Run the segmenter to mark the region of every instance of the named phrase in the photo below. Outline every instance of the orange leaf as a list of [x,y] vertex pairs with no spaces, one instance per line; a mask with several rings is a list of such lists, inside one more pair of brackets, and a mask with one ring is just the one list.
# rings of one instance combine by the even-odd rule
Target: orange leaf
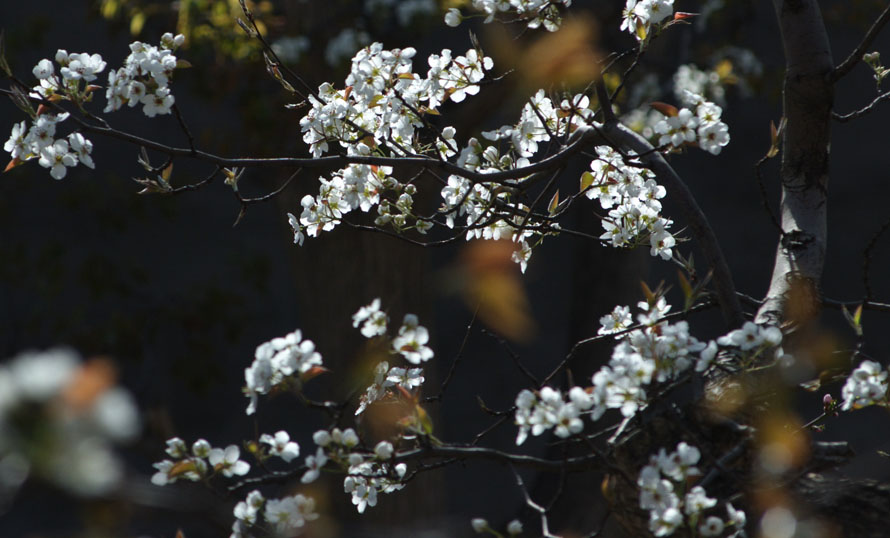
[[319,366],[314,366],[300,376],[302,381],[308,381],[322,374],[331,371],[325,367]]
[[674,19],[675,21],[680,20],[685,20],[699,15],[698,13],[680,12],[676,12],[674,15]]
[[678,114],[678,109],[674,106],[666,103],[660,102],[650,102],[650,107],[665,115],[669,117],[676,117]]
[[24,162],[17,158],[15,158],[9,162],[5,168],[3,172],[7,172],[20,165]]

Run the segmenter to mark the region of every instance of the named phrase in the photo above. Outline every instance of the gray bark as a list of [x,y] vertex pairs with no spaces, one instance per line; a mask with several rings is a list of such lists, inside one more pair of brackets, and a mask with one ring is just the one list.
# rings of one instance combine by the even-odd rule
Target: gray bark
[[826,248],[827,197],[830,139],[830,117],[833,100],[833,86],[830,80],[833,65],[829,43],[819,7],[815,0],[773,0],[781,31],[786,63],[783,104],[786,126],[783,135],[781,173],[782,188],[781,215],[782,234],[777,249],[772,278],[765,302],[759,310],[756,319],[757,323],[804,323],[818,312],[818,290],[823,268]]

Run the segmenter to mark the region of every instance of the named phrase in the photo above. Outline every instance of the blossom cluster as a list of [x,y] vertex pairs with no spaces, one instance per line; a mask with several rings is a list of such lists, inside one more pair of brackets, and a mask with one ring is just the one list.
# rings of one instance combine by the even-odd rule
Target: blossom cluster
[[251,400],[246,411],[249,416],[255,412],[259,394],[267,394],[274,389],[285,385],[289,382],[307,380],[323,371],[321,355],[315,351],[315,344],[310,340],[303,340],[299,329],[282,337],[275,338],[257,347],[254,360],[249,368],[245,369],[245,394]]
[[[352,60],[352,68],[341,91],[328,83],[322,84],[317,93],[309,98],[312,108],[300,121],[303,139],[309,146],[313,156],[318,157],[329,151],[329,143],[338,143],[350,156],[389,155],[403,156],[423,153],[425,149],[416,138],[417,130],[424,126],[424,115],[440,106],[445,101],[459,102],[479,91],[479,83],[492,67],[492,60],[472,48],[463,55],[453,57],[450,48],[428,58],[429,69],[425,78],[413,72],[412,59],[416,52],[413,48],[385,50],[379,42],[358,51]],[[290,216],[296,239],[305,226],[307,235],[314,237],[337,226],[344,214],[359,209],[365,212],[378,205],[377,225],[392,224],[399,232],[411,227],[424,234],[432,224],[413,215],[414,184],[403,185],[390,176],[392,168],[353,164],[332,174],[331,180],[320,178],[321,185],[318,196],[308,195],[301,200],[302,212],[299,219]],[[446,128],[437,139],[437,152],[445,158],[457,152],[452,138],[455,130]],[[383,193],[391,193],[391,199],[382,197]]]
[[[170,113],[174,98],[169,88],[169,80],[178,62],[172,52],[184,42],[184,36],[167,33],[162,36],[160,48],[136,41],[130,45],[131,52],[120,69],[110,71],[106,95],[108,102],[105,112],[117,110],[127,103],[132,107],[141,104],[147,117]],[[13,126],[11,135],[4,145],[4,150],[11,154],[12,166],[37,158],[40,165],[50,170],[51,178],[62,179],[67,173],[67,169],[82,164],[90,168],[96,168],[91,154],[94,145],[79,132],[73,132],[64,137],[56,137],[56,126],[71,116],[66,112],[60,112],[53,108],[41,106],[36,112],[31,111],[32,121],[30,127],[23,121]],[[79,105],[90,100],[98,86],[90,85],[108,65],[99,54],[71,53],[59,48],[54,59],[59,68],[58,76],[54,63],[48,59],[41,59],[31,71],[40,83],[32,89],[31,96],[55,103],[61,100],[69,100]]]
[[746,322],[740,329],[736,329],[717,339],[717,344],[728,347],[736,347],[743,352],[756,352],[763,349],[780,345],[783,337],[781,330],[777,327],[773,326],[761,326],[751,322]]
[[390,493],[403,488],[401,481],[407,472],[407,465],[403,463],[393,464],[394,446],[388,441],[380,441],[371,453],[359,447],[360,439],[353,429],[342,430],[335,428],[331,430],[319,430],[312,437],[318,447],[316,453],[305,458],[307,470],[301,478],[302,483],[310,483],[317,479],[322,468],[329,462],[338,466],[347,473],[344,483],[344,491],[352,496],[352,502],[360,514],[370,507],[376,506],[379,493]]
[[[390,367],[388,361],[382,361],[375,367],[373,383],[367,388],[355,413],[357,415],[363,413],[367,406],[390,395],[392,390],[401,389],[403,394],[411,394],[415,388],[420,387],[425,379],[421,368]],[[429,338],[428,330],[419,324],[417,316],[413,314],[406,314],[396,336],[391,341],[390,354],[400,355],[409,362],[417,364],[432,358],[434,353],[427,345]],[[361,327],[361,332],[367,339],[385,335],[387,330],[388,316],[380,308],[381,303],[379,298],[375,298],[371,303],[360,308],[353,316],[353,327]]]
[[515,402],[516,406],[515,421],[519,428],[516,444],[520,445],[527,439],[529,431],[536,437],[551,428],[555,428],[554,432],[558,437],[565,438],[583,431],[583,423],[580,417],[582,413],[588,412],[593,406],[594,402],[590,394],[580,387],[573,387],[564,398],[560,390],[549,387],[544,387],[536,393],[524,388],[518,395]]
[[[580,94],[564,99],[557,105],[539,89],[522,109],[518,123],[482,133],[485,139],[495,142],[506,140],[508,147],[503,153],[496,144],[485,146],[472,137],[458,155],[457,164],[470,171],[488,173],[519,168],[529,165],[529,158],[539,151],[539,143],[549,141],[554,137],[563,136],[588,125],[593,114],[588,96]],[[532,250],[531,237],[558,232],[559,224],[543,222],[531,216],[530,208],[521,203],[511,202],[511,193],[499,184],[491,182],[473,182],[457,175],[451,175],[441,193],[444,203],[439,212],[445,216],[447,227],[453,228],[457,218],[464,218],[468,239],[480,238],[490,240],[509,239],[518,245],[512,258],[525,272]]]
[[39,81],[39,85],[33,88],[33,95],[50,100],[55,97],[63,98],[76,97],[82,97],[87,88],[81,86],[81,82],[88,83],[96,79],[98,74],[104,70],[107,64],[99,54],[79,53],[69,53],[63,49],[59,49],[55,56],[55,61],[60,67],[61,80],[55,73],[55,67],[50,59],[41,59],[31,72]]
[[10,153],[14,164],[38,158],[41,166],[50,170],[51,177],[58,180],[64,178],[67,173],[67,169],[75,166],[79,163],[91,168],[96,168],[91,156],[93,143],[78,132],[71,133],[65,138],[55,139],[57,124],[69,118],[69,113],[56,113],[45,111],[36,117],[29,128],[24,120],[13,126],[10,138],[4,145],[4,150]]
[[886,404],[888,392],[888,372],[877,362],[865,360],[850,374],[842,389],[843,403],[841,407],[845,411],[864,407],[875,404]]
[[383,361],[374,368],[375,377],[373,382],[366,390],[355,413],[357,415],[363,413],[369,404],[382,400],[390,394],[390,389],[400,388],[409,393],[422,385],[425,380],[422,368],[412,368],[390,367],[388,361]]
[[720,73],[714,70],[705,71],[692,64],[683,64],[678,67],[672,78],[674,96],[688,106],[694,106],[698,104],[691,100],[692,96],[705,96],[709,100],[721,105],[725,104],[725,90],[721,80]]
[[651,35],[651,27],[660,23],[673,14],[673,8],[674,0],[627,0],[623,13],[623,19],[620,29],[627,31],[636,37],[638,41],[643,42]]
[[[671,308],[662,296],[652,301],[640,301],[637,306],[640,311],[636,318],[641,327],[621,336],[607,365],[601,368],[592,378],[593,387],[592,394],[595,404],[593,419],[598,418],[607,409],[619,409],[624,417],[630,417],[647,404],[646,386],[655,383],[662,383],[675,379],[700,359],[700,353],[706,350],[706,345],[691,335],[687,321],[671,323],[663,319]],[[601,319],[601,333],[615,332],[616,327],[616,315],[623,325],[626,321],[629,309],[624,307]]]
[[[391,342],[391,353],[401,355],[404,359],[413,364],[418,364],[429,360],[434,356],[434,352],[427,345],[429,341],[429,331],[423,326],[419,325],[418,316],[409,313],[405,315],[396,335]],[[375,298],[370,304],[362,307],[353,315],[353,326],[357,327],[362,324],[361,333],[367,338],[385,335],[387,328],[388,318],[385,312],[380,309],[381,302],[379,298]]]
[[[692,64],[681,65],[673,75],[673,92],[676,98],[685,108],[678,110],[671,106],[651,106],[647,104],[659,99],[661,92],[656,75],[651,73],[632,89],[628,100],[635,108],[623,115],[622,122],[654,144],[676,148],[695,143],[704,150],[717,156],[730,140],[727,125],[721,121],[722,111],[721,105],[725,102],[725,84],[742,82],[731,73],[732,64],[726,59],[716,70],[705,71]],[[743,53],[733,52],[739,56]]]
[[[13,166],[38,157],[40,165],[50,170],[51,178],[60,179],[65,177],[67,169],[80,163],[90,168],[95,168],[91,155],[93,144],[80,133],[71,133],[66,137],[56,137],[56,126],[68,118],[71,114],[46,107],[40,107],[36,113],[31,112],[32,121],[30,126],[24,121],[14,125],[10,137],[4,145],[4,150],[11,154]],[[97,79],[97,74],[105,70],[106,64],[99,54],[71,53],[59,48],[55,56],[55,61],[59,65],[61,78],[56,75],[54,63],[48,59],[41,59],[31,72],[39,81],[39,85],[33,88],[32,97],[55,101],[66,99],[81,102],[87,99],[95,87],[82,85]]]
[[700,95],[687,93],[687,101],[695,108],[695,112],[688,108],[682,108],[674,115],[667,117],[656,124],[654,130],[659,135],[658,144],[662,146],[670,145],[675,148],[679,148],[688,143],[697,143],[700,148],[714,155],[718,155],[730,140],[727,123],[721,122],[722,108],[715,104],[706,100]]
[[140,431],[139,411],[130,393],[114,383],[113,367],[105,359],[93,359],[83,362],[75,352],[65,349],[55,349],[42,352],[25,352],[0,365],[0,463],[1,489],[14,491],[31,475],[40,476],[76,495],[90,496],[106,494],[119,484],[124,474],[124,466],[113,451],[113,444],[132,440]]
[[346,80],[344,89],[338,90],[328,83],[321,84],[316,95],[309,96],[312,108],[300,122],[304,140],[314,156],[319,157],[329,150],[328,143],[335,141],[352,155],[359,141],[368,138],[373,139],[365,144],[374,147],[386,146],[390,151],[404,154],[414,142],[415,130],[423,125],[421,117],[424,110],[434,110],[445,101],[461,102],[467,95],[477,94],[485,71],[493,68],[492,60],[472,48],[464,55],[453,57],[450,48],[428,58],[429,69],[426,78],[414,73],[412,59],[417,52],[412,48],[385,50],[379,42],[359,50],[352,60],[351,71]]
[[[530,228],[539,224],[533,218],[529,218],[530,208],[522,203],[511,203],[511,194],[496,183],[488,182],[474,183],[458,175],[451,175],[441,193],[444,202],[439,211],[445,216],[447,227],[454,228],[456,218],[465,217],[466,235],[467,240],[479,238],[489,240],[509,239],[518,245],[512,260],[519,264],[524,273],[533,250],[529,242],[534,233]],[[483,172],[496,171],[504,165],[510,169],[527,165],[529,160],[522,158],[516,161],[508,156],[501,157],[495,146],[489,146],[483,150],[477,139],[471,138],[467,146],[461,153],[458,164],[472,170]],[[505,214],[497,212],[498,206],[513,209]],[[552,229],[558,228],[557,224],[551,224]]]
[[166,452],[172,459],[165,459],[152,465],[158,471],[150,478],[153,484],[160,486],[174,483],[181,478],[192,481],[199,481],[221,473],[224,477],[243,476],[249,472],[251,466],[246,462],[240,459],[240,449],[235,445],[228,445],[225,449],[212,447],[206,440],[200,439],[194,442],[189,450],[184,441],[177,437],[166,440],[167,447]]
[[130,108],[142,104],[145,116],[152,117],[170,113],[175,100],[169,87],[169,82],[177,65],[177,58],[173,53],[184,41],[184,36],[180,34],[175,36],[170,33],[166,33],[162,36],[159,48],[137,41],[129,45],[131,52],[125,60],[123,67],[109,73],[106,97],[108,103],[105,109],[106,113],[118,110],[126,103]]
[[588,198],[598,200],[602,208],[610,211],[602,221],[605,232],[599,238],[615,247],[632,247],[649,242],[651,255],[667,260],[671,259],[676,240],[669,231],[672,221],[661,216],[661,200],[666,194],[665,188],[656,183],[654,174],[650,170],[626,163],[624,156],[608,146],[596,146],[597,158],[591,162],[592,173],[582,175],[582,188]]
[[[638,302],[637,326],[633,326],[629,307],[619,306],[600,319],[599,335],[615,334],[619,341],[613,350],[609,363],[594,374],[589,387],[572,387],[565,398],[560,391],[546,386],[536,393],[526,389],[520,392],[516,399],[515,421],[518,427],[517,444],[524,442],[530,432],[537,436],[552,428],[557,436],[565,438],[583,431],[582,415],[587,415],[595,422],[609,409],[618,409],[625,418],[629,418],[648,405],[647,387],[654,384],[661,384],[674,380],[694,367],[695,371],[702,372],[712,366],[719,350],[749,359],[777,346],[782,342],[782,333],[777,327],[763,327],[749,322],[742,327],[706,344],[691,335],[687,321],[672,323],[664,319],[671,308],[663,297],[653,296],[650,300]],[[778,349],[777,357],[783,353]]]
[[307,522],[317,519],[318,515],[315,511],[315,501],[310,497],[299,494],[276,499],[267,499],[257,490],[252,490],[243,501],[238,502],[234,509],[235,520],[230,538],[247,538],[253,536],[252,529],[258,522],[260,514],[277,536],[292,536],[303,528]]
[[[483,137],[493,141],[507,139],[512,143],[513,150],[518,157],[532,157],[538,150],[538,142],[545,142],[591,124],[594,113],[589,107],[591,99],[582,93],[564,99],[557,105],[548,97],[543,89],[539,89],[523,107],[517,124],[504,126],[496,130],[483,132]],[[469,164],[479,165],[478,157],[475,161],[470,160]]]
[[[498,13],[508,13],[525,22],[528,28],[535,29],[543,25],[546,30],[553,32],[557,30],[561,22],[560,8],[568,8],[573,0],[472,0],[472,7],[486,16],[484,23],[491,23]],[[465,17],[458,8],[450,8],[445,16],[445,24],[456,28]]]
[[649,529],[656,536],[669,536],[684,524],[698,531],[698,535],[705,537],[716,537],[728,532],[727,536],[740,536],[744,531],[746,516],[743,511],[735,509],[730,503],[726,503],[727,520],[706,513],[718,504],[716,499],[708,497],[703,487],[695,486],[686,491],[687,484],[702,473],[694,466],[700,461],[700,450],[681,441],[674,452],[668,454],[664,448],[650,458],[649,464],[642,468],[637,483],[640,488],[640,508],[650,512]]

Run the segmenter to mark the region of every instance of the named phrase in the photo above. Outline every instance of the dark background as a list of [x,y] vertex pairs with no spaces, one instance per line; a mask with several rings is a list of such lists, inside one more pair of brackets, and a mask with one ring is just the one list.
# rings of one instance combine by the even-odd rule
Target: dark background
[[[382,235],[341,230],[297,248],[283,213],[298,212],[301,194],[316,191],[315,177],[306,173],[276,201],[252,207],[235,228],[238,204],[224,184],[174,197],[136,196],[137,148],[93,135],[95,171],[78,166],[59,182],[33,162],[0,176],[0,357],[66,343],[85,355],[112,355],[144,413],[144,437],[123,451],[130,471],[127,482],[113,498],[77,502],[39,480],[28,482],[11,503],[0,508],[0,536],[172,536],[178,526],[190,537],[228,535],[233,499],[224,503],[191,483],[158,489],[148,483],[152,462],[163,459],[163,440],[173,435],[223,445],[284,427],[310,454],[312,433],[325,421],[287,397],[261,401],[258,419],[245,417],[240,388],[257,344],[298,328],[317,344],[332,374],[312,382],[308,392],[321,400],[361,385],[361,339],[348,316],[379,295],[394,321],[410,310],[431,330],[436,359],[426,365],[431,389],[456,357],[472,314],[458,292],[468,278],[463,244],[425,250]],[[770,2],[729,1],[707,30],[680,26],[656,44],[642,66],[668,78],[680,62],[697,60],[703,69],[717,42],[751,48],[764,65],[764,75],[751,83],[756,93],[745,98],[731,89],[724,115],[733,141],[718,158],[695,150],[671,159],[711,220],[741,292],[760,298],[767,288],[777,236],[761,204],[753,167],[769,146],[768,124],[780,118],[781,45]],[[509,344],[536,375],[546,374],[576,340],[595,333],[598,318],[616,305],[639,301],[638,280],[677,282],[672,265],[651,262],[645,252],[623,254],[572,237],[551,238],[536,252],[522,281],[537,328],[530,342]],[[469,518],[480,516],[499,523],[520,515],[523,502],[509,469],[481,462],[429,474],[400,492],[380,497],[380,503],[359,520],[335,476],[300,490],[315,494],[324,515],[309,536],[449,536],[469,534]],[[201,146],[225,156],[303,154],[297,115],[279,108],[285,98],[257,60],[238,62],[206,44],[181,51],[196,67],[176,73],[173,91]],[[862,298],[862,250],[888,216],[886,110],[880,109],[862,120],[834,126],[829,204],[829,252],[822,289],[828,298],[846,300]],[[60,49],[101,53],[111,68],[121,63],[132,40],[124,24],[104,22],[91,2],[5,2],[0,5],[0,25],[6,29],[8,58],[18,76],[29,81],[31,66]],[[528,381],[517,371],[506,349],[474,325],[456,376],[442,404],[430,406],[440,439],[466,442],[493,420],[479,409],[477,394],[493,409],[506,409]],[[318,62],[324,42],[355,9],[351,2],[291,2],[275,3],[277,32],[310,34],[313,49],[297,67],[311,83],[341,83],[346,72]],[[848,439],[861,455],[845,471],[857,476],[886,478],[890,467],[874,451],[890,444],[874,435],[888,419],[882,411],[868,408],[832,423],[822,438]],[[461,133],[513,122],[529,90],[508,80],[505,89],[486,88],[453,123]],[[469,47],[465,26],[449,30],[434,20],[403,31],[387,23],[369,28],[389,47],[417,45],[416,72],[425,71],[424,56],[447,45],[460,52]],[[845,56],[882,7],[883,2],[822,2],[836,62]],[[572,9],[590,13],[601,22],[600,49],[623,50],[633,43],[617,31],[621,2],[576,2]],[[112,115],[113,123],[157,141],[186,144],[171,115],[148,121],[131,109]],[[867,103],[876,95],[869,71],[861,65],[837,87],[836,109],[843,114]],[[880,361],[887,355],[885,314],[866,312],[867,353]],[[889,297],[887,245],[879,242],[870,273],[877,301]],[[287,176],[282,171],[260,171],[246,175],[241,187],[250,195],[270,191]],[[575,370],[580,380],[609,359],[607,345],[588,349]],[[853,340],[838,311],[825,312],[825,327],[842,348]],[[692,318],[702,339],[724,331],[715,310]],[[162,15],[149,21],[139,39],[152,43],[173,26]],[[203,166],[177,161],[173,180],[184,182],[204,177]],[[510,449],[516,428],[508,424],[487,437],[486,445]],[[801,397],[800,412],[805,421],[821,412],[821,393]],[[771,205],[777,205],[777,158],[763,168]],[[598,235],[598,221],[577,209],[569,223]],[[5,129],[23,118],[9,102],[0,105],[0,125]],[[566,525],[589,523],[598,509],[591,505],[565,518]],[[586,162],[565,173],[564,190],[570,192]],[[546,440],[535,438],[522,451],[544,453]],[[699,2],[677,0],[676,10],[699,11]],[[577,479],[595,493],[600,478],[582,475]],[[482,26],[473,26],[485,46],[490,35]],[[879,51],[889,43],[885,36],[873,46]],[[538,522],[525,518],[529,536]]]

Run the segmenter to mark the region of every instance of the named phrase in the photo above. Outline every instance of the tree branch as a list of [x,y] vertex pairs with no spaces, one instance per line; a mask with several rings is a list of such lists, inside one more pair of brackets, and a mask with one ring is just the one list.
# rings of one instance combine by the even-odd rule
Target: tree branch
[[888,5],[867,32],[860,43],[841,64],[834,68],[828,75],[828,82],[832,84],[836,82],[852,70],[861,59],[888,21],[890,21],[890,5]]
[[846,122],[860,117],[870,112],[881,102],[890,99],[890,92],[885,92],[877,97],[868,105],[856,111],[843,115],[832,112],[832,119],[841,122]]

